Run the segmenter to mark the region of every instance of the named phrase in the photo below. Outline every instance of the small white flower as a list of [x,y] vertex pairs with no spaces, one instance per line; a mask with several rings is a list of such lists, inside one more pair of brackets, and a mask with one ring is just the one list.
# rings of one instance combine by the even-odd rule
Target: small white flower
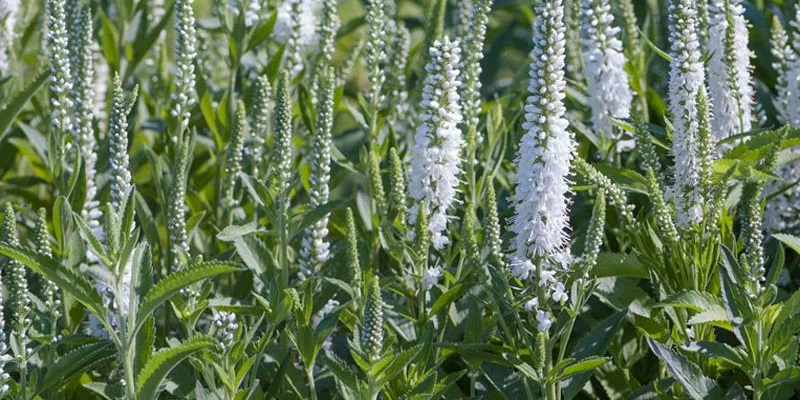
[[543,270],[540,274],[540,280],[539,282],[540,286],[545,286],[552,283],[556,282],[555,276],[556,272],[557,271],[551,270]]
[[511,262],[511,272],[513,276],[521,280],[525,280],[534,272],[536,268],[531,261],[526,259],[522,260],[517,259]]
[[538,303],[538,298],[535,297],[530,300],[524,303],[524,309],[529,312],[537,309],[539,302]]
[[553,322],[548,312],[540,310],[538,310],[536,317],[537,323],[537,327],[540,332],[544,332],[548,331],[551,326]]
[[565,285],[561,282],[556,282],[552,288],[552,296],[553,300],[559,303],[564,302],[568,300],[568,296],[565,290]]
[[431,268],[427,268],[424,272],[422,278],[422,285],[423,291],[427,292],[434,286],[438,283],[442,275],[442,272],[439,267],[435,267]]

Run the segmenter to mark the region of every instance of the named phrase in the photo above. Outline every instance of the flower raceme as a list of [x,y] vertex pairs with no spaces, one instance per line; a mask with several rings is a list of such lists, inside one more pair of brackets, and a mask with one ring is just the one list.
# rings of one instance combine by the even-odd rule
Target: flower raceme
[[674,184],[671,190],[677,212],[677,225],[683,228],[698,224],[702,219],[706,193],[701,193],[701,165],[700,136],[701,120],[708,119],[708,114],[701,116],[701,108],[698,104],[698,96],[705,83],[705,75],[697,30],[697,15],[691,0],[674,0],[669,4],[671,53],[669,87],[669,108],[673,121],[673,131],[672,152],[675,158],[674,175]]
[[614,18],[611,12],[611,2],[607,0],[583,0],[583,22],[581,43],[583,47],[583,55],[585,67],[584,72],[587,78],[589,97],[588,101],[592,112],[592,124],[597,131],[609,138],[616,139],[618,135],[614,135],[614,127],[609,117],[623,119],[629,117],[633,95],[628,80],[628,76],[625,67],[626,61],[621,40],[619,39],[620,28],[613,25]]
[[748,48],[748,38],[747,27],[744,15],[744,8],[739,0],[712,0],[710,10],[709,49],[711,56],[708,67],[709,93],[713,109],[714,119],[712,123],[718,140],[751,130],[752,111],[754,96],[750,73],[750,63],[751,53]]
[[[534,29],[532,57],[533,61],[530,68],[529,93],[525,107],[524,134],[521,141],[516,162],[517,170],[513,200],[515,212],[510,227],[515,236],[511,245],[513,251],[511,271],[518,278],[538,277],[537,283],[545,290],[546,295],[556,301],[565,300],[564,286],[559,280],[558,273],[564,270],[570,259],[568,244],[569,181],[568,177],[575,149],[574,139],[567,129],[569,122],[564,118],[565,78],[565,29],[563,4],[561,0],[551,0],[543,3],[540,7]],[[540,328],[550,327],[543,319],[539,324]]]
[[441,249],[451,241],[447,238],[448,208],[455,202],[461,169],[461,152],[464,145],[464,139],[458,126],[462,120],[460,100],[458,90],[460,86],[459,75],[460,56],[461,50],[458,42],[445,37],[442,41],[435,41],[430,50],[431,59],[425,69],[428,74],[423,91],[422,107],[425,111],[422,117],[422,123],[417,130],[412,150],[410,194],[415,204],[409,211],[409,219],[412,224],[416,221],[420,201],[424,202],[428,212],[429,222],[428,227],[434,248]]

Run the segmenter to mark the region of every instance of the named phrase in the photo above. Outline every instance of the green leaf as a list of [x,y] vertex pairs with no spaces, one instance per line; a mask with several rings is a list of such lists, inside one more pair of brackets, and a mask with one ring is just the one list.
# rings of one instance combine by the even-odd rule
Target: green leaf
[[796,253],[800,254],[800,238],[789,234],[782,234],[778,233],[771,236],[784,244],[788,247],[795,251]]
[[728,315],[725,309],[721,306],[716,306],[692,316],[687,322],[687,324],[692,325],[704,323],[709,323],[715,326],[724,328],[728,330],[732,330],[731,322],[728,318]]
[[266,245],[255,235],[248,235],[234,240],[234,245],[236,249],[237,253],[244,263],[256,276],[265,281],[271,277],[275,277],[279,266],[272,253]]
[[605,357],[598,357],[594,356],[583,359],[570,364],[561,370],[559,374],[553,379],[561,380],[583,372],[588,372],[607,363],[609,359]]
[[333,374],[337,381],[353,391],[358,391],[358,383],[355,377],[355,373],[342,362],[336,359],[325,357],[324,360],[325,364]]
[[410,365],[420,352],[422,345],[418,345],[403,351],[397,354],[393,355],[393,359],[389,365],[384,370],[379,372],[376,382],[377,386],[380,387],[392,380],[405,368]]
[[103,383],[97,382],[91,382],[87,383],[84,383],[83,386],[101,397],[106,400],[118,400],[124,398],[125,394],[125,390],[122,386]]
[[257,221],[253,221],[244,225],[230,225],[224,229],[217,235],[217,239],[226,242],[232,242],[239,238],[250,234],[259,231],[259,227]]
[[600,278],[607,277],[629,277],[647,279],[649,275],[646,269],[636,256],[632,254],[608,253],[600,253],[597,258],[597,264],[592,271],[596,277]]
[[651,338],[647,338],[648,343],[653,353],[664,361],[671,374],[683,388],[685,393],[694,400],[717,399],[721,399],[723,395],[717,383],[704,375],[700,367],[691,362],[684,356],[672,350]]
[[[571,356],[576,359],[585,359],[594,356],[600,356],[605,354],[612,340],[616,334],[626,314],[626,311],[620,311],[594,325],[592,329],[577,342]],[[562,384],[565,399],[570,399],[579,393],[583,386],[591,377],[591,373],[588,372],[570,377]]]
[[137,398],[142,399],[156,399],[163,379],[168,375],[171,370],[183,360],[199,350],[214,346],[214,342],[211,338],[203,336],[196,336],[175,347],[159,351],[147,362],[140,372],[136,380],[136,386]]
[[340,198],[321,205],[304,214],[300,224],[292,227],[292,237],[296,236],[297,234],[302,233],[305,228],[318,221],[327,215],[344,205],[349,199],[347,198]]
[[1,254],[18,261],[57,285],[61,289],[68,293],[85,306],[89,311],[93,313],[102,320],[105,320],[105,309],[102,305],[102,300],[88,281],[71,270],[66,268],[53,259],[42,256],[32,249],[0,243],[0,254]]
[[58,383],[70,377],[79,372],[87,370],[93,365],[98,362],[108,358],[113,357],[116,353],[115,349],[111,342],[107,341],[102,341],[80,347],[68,353],[61,357],[52,364],[47,366],[46,374],[43,381],[37,388],[36,393],[41,393]]
[[790,298],[785,301],[782,306],[780,311],[772,324],[772,329],[770,333],[769,350],[773,354],[778,352],[789,343],[789,341],[794,339],[794,336],[800,328],[800,291],[795,291]]
[[722,302],[715,296],[709,293],[695,290],[685,290],[674,294],[654,306],[655,307],[662,307],[685,308],[693,311],[700,312],[717,308],[722,309]]
[[36,77],[35,79],[12,97],[0,112],[0,141],[4,138],[11,125],[21,111],[27,103],[49,79],[50,75],[49,69],[43,69]]
[[747,355],[742,353],[739,349],[734,348],[727,344],[721,342],[701,341],[699,342],[693,342],[683,347],[686,351],[698,352],[708,357],[712,357],[721,359],[741,369],[746,370],[750,367],[750,363],[747,358]]
[[437,298],[431,307],[429,315],[435,315],[449,305],[458,299],[464,291],[468,289],[469,287],[463,284],[459,284],[454,286]]
[[795,390],[800,384],[800,367],[789,367],[789,368],[779,371],[773,375],[762,380],[762,385],[766,391],[767,390],[778,388],[780,386],[787,386]]
[[639,37],[643,38],[648,46],[660,57],[669,62],[672,60],[669,54],[661,49],[652,42],[646,34],[637,28],[639,33]]
[[157,307],[166,301],[181,290],[197,282],[223,274],[239,271],[241,270],[237,263],[229,262],[209,261],[190,265],[185,269],[175,272],[154,286],[143,300],[136,318],[137,322],[136,329],[130,334],[135,335],[145,321]]
[[106,59],[112,67],[112,70],[119,70],[120,62],[120,56],[118,44],[119,42],[119,33],[107,16],[101,12],[100,15],[102,36],[101,34],[102,49]]
[[265,23],[258,27],[249,38],[246,48],[245,52],[248,52],[268,38],[271,34],[276,23],[277,19],[277,12],[273,12],[270,16]]

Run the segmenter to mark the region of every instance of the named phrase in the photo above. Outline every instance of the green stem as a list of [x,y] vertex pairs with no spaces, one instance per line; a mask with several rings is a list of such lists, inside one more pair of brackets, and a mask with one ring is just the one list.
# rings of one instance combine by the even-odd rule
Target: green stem
[[313,370],[314,365],[312,364],[306,368],[306,375],[308,382],[308,387],[311,400],[317,400],[317,397],[315,385],[315,380]]

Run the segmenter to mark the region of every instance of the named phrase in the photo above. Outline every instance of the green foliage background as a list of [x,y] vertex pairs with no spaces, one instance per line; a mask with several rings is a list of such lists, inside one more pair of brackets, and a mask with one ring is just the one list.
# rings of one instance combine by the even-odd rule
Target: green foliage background
[[[413,288],[420,251],[401,228],[402,215],[380,213],[369,168],[363,97],[369,82],[363,63],[358,61],[336,89],[330,203],[311,210],[308,204],[310,166],[308,151],[317,116],[309,95],[312,79],[302,74],[292,82],[295,151],[289,229],[289,261],[277,256],[281,250],[274,231],[273,190],[265,176],[272,172],[273,131],[267,138],[267,174],[243,177],[235,192],[242,210],[227,209],[218,192],[224,177],[224,155],[234,126],[235,98],[251,109],[255,77],[265,74],[276,87],[282,46],[269,38],[276,4],[267,2],[261,23],[248,30],[236,16],[230,33],[211,10],[227,6],[206,0],[194,3],[201,41],[197,89],[199,104],[193,108],[190,125],[196,134],[187,197],[192,266],[182,273],[171,273],[166,217],[172,94],[175,88],[172,11],[161,22],[144,19],[153,0],[80,1],[92,8],[99,62],[120,75],[127,92],[139,85],[139,97],[129,119],[130,155],[135,194],[115,227],[124,234],[127,218],[135,218],[136,234],[118,239],[136,258],[138,312],[126,323],[131,337],[94,338],[85,334],[88,314],[102,314],[104,305],[80,267],[92,240],[72,214],[85,202],[85,184],[78,179],[62,193],[50,168],[48,86],[44,46],[44,1],[25,1],[20,14],[11,70],[0,86],[0,198],[15,205],[23,247],[34,243],[36,210],[46,208],[53,258],[3,243],[0,252],[27,265],[32,286],[38,274],[56,283],[63,293],[64,316],[58,323],[59,341],[45,336],[39,322],[40,304],[36,304],[27,382],[18,367],[8,366],[14,392],[27,385],[26,397],[48,399],[131,398],[228,399],[355,398],[474,398],[497,399],[542,398],[548,385],[558,381],[558,398],[634,399],[687,398],[790,398],[800,387],[797,331],[800,326],[800,298],[797,294],[799,239],[788,233],[766,239],[769,294],[754,300],[736,290],[742,277],[739,207],[742,184],[751,174],[796,183],[761,167],[766,154],[800,145],[800,130],[779,131],[773,100],[776,75],[769,50],[770,20],[776,15],[787,25],[796,5],[781,1],[745,1],[757,98],[766,118],[762,127],[746,134],[751,140],[734,148],[714,164],[715,179],[729,188],[716,242],[688,241],[681,250],[662,246],[639,150],[615,154],[612,143],[591,131],[583,74],[568,73],[567,117],[578,142],[578,154],[625,192],[639,225],[630,226],[610,196],[601,254],[592,275],[594,294],[576,311],[565,306],[553,331],[571,331],[559,342],[540,343],[534,316],[524,311],[530,283],[511,279],[488,247],[489,185],[496,189],[501,223],[512,215],[513,163],[518,147],[529,68],[533,1],[497,0],[492,8],[482,65],[483,107],[479,128],[485,139],[476,152],[477,179],[474,191],[466,192],[450,226],[454,244],[430,258],[446,272],[421,308]],[[653,139],[660,159],[669,166],[670,132],[666,107],[668,63],[658,52],[668,49],[666,0],[633,1],[641,33],[647,38],[641,57],[628,64],[646,134]],[[435,32],[452,33],[457,23],[457,4],[443,0],[398,0],[398,17],[413,34],[406,76],[412,111],[420,101],[427,51]],[[303,229],[329,212],[333,256],[321,277],[290,287],[277,282],[285,267],[294,274]],[[379,119],[391,134],[378,152],[381,180],[393,211],[390,147],[406,161],[416,122],[413,111],[391,120],[384,110]],[[608,197],[612,189],[576,173],[571,235],[574,254],[581,253],[601,188]],[[364,4],[357,0],[342,0],[334,66],[345,66],[365,35]],[[382,296],[386,339],[377,364],[359,339],[365,313]],[[212,309],[237,313],[239,324],[234,348],[220,351],[208,325]],[[707,284],[664,293],[660,273],[680,265],[709,272]],[[101,203],[110,200],[108,120],[95,118]],[[355,214],[356,257],[365,273],[353,280],[346,216],[348,207]],[[333,297],[342,304],[316,326],[310,320]],[[134,391],[119,385],[127,362],[136,373]],[[563,363],[542,370],[539,358],[560,352]],[[692,321],[700,343],[691,349],[686,336],[687,322]],[[783,268],[789,271],[789,284],[774,286]],[[431,17],[442,1],[448,5],[440,20]],[[334,356],[326,355],[322,345],[330,335]],[[193,300],[184,295],[188,287],[200,294]],[[106,94],[106,114],[110,111],[111,89]],[[636,129],[621,121],[630,137]],[[779,163],[790,162],[788,149]],[[504,244],[511,239],[503,228]]]

